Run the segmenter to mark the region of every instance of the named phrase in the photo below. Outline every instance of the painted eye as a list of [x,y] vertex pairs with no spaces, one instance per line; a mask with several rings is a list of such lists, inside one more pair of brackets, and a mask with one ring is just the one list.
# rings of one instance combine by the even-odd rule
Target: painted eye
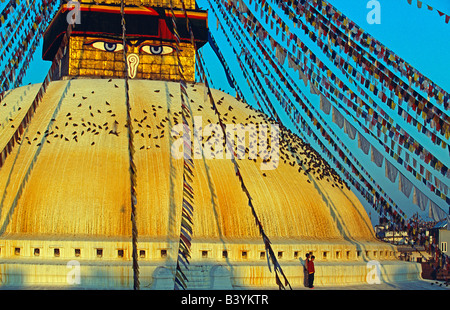
[[107,51],[113,52],[114,51],[117,49],[117,44],[115,43],[105,42],[104,45],[104,49]]
[[119,43],[106,42],[102,41],[98,41],[93,43],[92,42],[92,46],[97,49],[109,52],[117,52],[123,50],[123,45]]
[[146,53],[154,55],[166,55],[172,53],[174,49],[172,47],[168,46],[159,45],[157,46],[149,45],[145,45],[140,49]]

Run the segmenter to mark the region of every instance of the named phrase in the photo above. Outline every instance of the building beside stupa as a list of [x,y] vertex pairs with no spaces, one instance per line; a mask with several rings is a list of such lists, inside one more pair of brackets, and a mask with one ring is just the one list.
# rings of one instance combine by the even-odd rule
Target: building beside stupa
[[[28,85],[10,91],[3,100],[0,109],[1,166],[0,171],[0,279],[3,286],[35,286],[128,289],[133,287],[129,153],[126,120],[129,111],[133,126],[134,160],[136,174],[136,223],[138,235],[137,247],[140,289],[173,289],[180,233],[183,186],[183,159],[173,157],[172,148],[177,138],[171,134],[172,128],[181,122],[180,79],[169,1],[157,0],[126,1],[125,13],[127,28],[128,71],[125,70],[120,9],[120,1],[107,0],[98,4],[80,1],[81,24],[76,24],[69,38],[66,51],[38,106],[31,107],[40,85]],[[380,267],[380,281],[410,280],[421,277],[418,264],[398,261],[395,247],[377,240],[367,213],[357,198],[324,159],[306,143],[284,127],[280,127],[279,160],[273,169],[262,170],[262,156],[252,157],[250,145],[238,163],[257,213],[279,262],[293,289],[303,288],[303,270],[299,260],[311,251],[316,257],[316,285],[366,283],[374,260]],[[273,272],[267,266],[265,247],[232,162],[224,158],[194,158],[195,170],[192,189],[195,198],[190,265],[187,273],[187,289],[277,288]],[[195,49],[185,28],[185,13],[180,2],[173,0],[180,40],[178,57],[183,66],[192,116],[201,119],[203,128],[218,123],[218,117],[205,97],[205,84],[195,83]],[[225,124],[273,125],[274,120],[235,98],[218,90],[211,92]],[[53,60],[67,28],[67,8],[63,5],[45,34],[43,58]],[[207,12],[196,9],[194,0],[185,2],[187,15],[192,23],[197,49],[207,42]],[[203,131],[202,147],[220,133]],[[124,78],[128,74],[130,111],[126,108]],[[24,118],[30,118],[26,127],[20,126]]]

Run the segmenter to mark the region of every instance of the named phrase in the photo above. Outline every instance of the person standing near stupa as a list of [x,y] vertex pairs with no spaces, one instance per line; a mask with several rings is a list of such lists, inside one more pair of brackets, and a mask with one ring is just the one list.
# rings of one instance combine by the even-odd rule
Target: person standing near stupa
[[314,279],[315,269],[314,263],[315,255],[311,256],[309,261],[307,265],[308,271],[308,277],[309,287],[310,289],[314,288],[313,281],[314,283]]

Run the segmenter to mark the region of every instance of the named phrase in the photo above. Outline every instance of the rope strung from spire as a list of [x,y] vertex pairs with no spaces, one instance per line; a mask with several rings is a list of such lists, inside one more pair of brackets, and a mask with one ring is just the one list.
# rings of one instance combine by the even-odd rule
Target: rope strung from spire
[[[27,112],[23,118],[21,122],[10,139],[2,149],[0,149],[0,158],[4,158],[0,162],[0,169],[9,153],[9,151],[20,138],[20,137],[26,129],[32,118],[43,97],[57,67],[59,67],[62,59],[65,55],[67,51],[67,46],[72,32],[73,26],[72,24],[69,24],[63,38],[55,57],[52,62],[51,66],[34,99]],[[0,100],[2,100],[4,92],[0,92]]]
[[[0,157],[4,156],[6,159],[6,155],[10,153],[4,151],[13,147],[16,141],[19,145],[5,186],[0,203],[0,210],[2,210],[5,199],[17,159],[24,144],[20,142],[20,136],[26,136],[29,129],[28,125],[30,121],[41,101],[51,80],[56,69],[60,64],[67,51],[67,47],[71,33],[72,33],[73,25],[69,24],[66,32],[64,36],[50,68],[42,84],[31,105],[20,124],[5,147],[0,153]],[[18,189],[15,193],[15,197],[11,206],[9,209],[11,213],[15,209],[30,175],[44,145],[46,140],[47,135],[43,135],[41,142],[37,145],[39,146],[32,159],[29,163],[28,167],[24,173],[23,178]],[[50,130],[60,109],[62,103],[70,87],[70,81],[69,81],[59,101],[54,110],[51,118],[47,126],[47,130]],[[0,228],[0,232],[3,233],[6,227],[4,222]]]
[[[237,157],[235,150],[231,145],[230,139],[226,139],[228,144],[226,148],[234,153],[231,159],[235,169],[235,173],[239,180],[243,191],[246,195],[248,199],[248,204],[251,209],[255,221],[263,240],[265,247],[269,270],[271,271],[270,262],[271,260],[274,266],[276,282],[280,290],[285,288],[288,285],[291,290],[292,288],[279,263],[271,246],[271,242],[265,232],[263,226],[256,213],[252,200],[253,200],[245,184],[237,162],[235,158]],[[187,30],[190,34],[191,42],[194,46],[197,58],[201,59],[198,63],[199,71],[201,74],[207,88],[207,93],[209,97],[211,105],[215,113],[218,117],[218,121],[225,137],[227,136],[226,131],[226,127],[222,120],[220,113],[217,108],[210,88],[208,82],[202,63],[203,61],[198,53],[195,47],[195,41],[191,25],[187,16],[183,1],[181,0],[185,14]],[[279,274],[284,278],[284,286],[281,280]]]
[[192,158],[192,146],[190,138],[191,129],[189,125],[188,118],[192,118],[192,114],[186,89],[186,82],[184,76],[184,71],[179,57],[180,49],[180,40],[177,28],[175,14],[173,10],[172,1],[170,1],[170,5],[173,28],[173,32],[176,40],[176,57],[178,61],[178,71],[180,79],[180,88],[181,110],[183,130],[183,148],[184,152],[183,157],[183,187],[182,208],[179,247],[177,257],[177,261],[174,285],[174,290],[186,290],[188,279],[182,269],[182,265],[187,271],[189,263],[191,244],[193,229],[194,195],[193,186],[192,186],[194,174],[194,162]]
[[[275,272],[276,282],[280,290],[285,288],[285,286],[289,286],[290,290],[292,288],[279,263],[271,246],[271,242],[265,232],[263,226],[256,213],[256,211],[253,205],[252,198],[245,184],[237,162],[235,158],[237,157],[234,151],[232,146],[228,145],[227,150],[233,150],[234,153],[231,159],[233,163],[235,170],[236,176],[238,177],[243,191],[246,195],[248,199],[248,204],[251,209],[256,224],[262,237],[265,247],[269,270],[271,271],[270,261],[273,263]],[[226,127],[222,120],[221,115],[217,108],[210,88],[208,82],[207,78],[205,74],[202,66],[200,64],[200,71],[203,75],[203,78],[205,82],[205,87],[207,87],[209,99],[215,113],[218,117],[219,124],[223,132],[224,136],[226,136]],[[281,282],[280,275],[284,278],[284,284]],[[226,142],[231,143],[228,138]]]
[[[2,100],[3,94],[9,89],[18,87],[22,82],[24,76],[33,57],[42,34],[51,21],[51,17],[54,13],[55,5],[54,1],[45,6],[41,5],[34,0],[31,4],[19,8],[15,10],[7,10],[8,14],[0,17],[0,26],[1,30],[0,39],[0,100]],[[10,21],[6,22],[2,19],[9,16]]]
[[[244,3],[240,1],[238,7],[235,2],[228,2],[221,0],[214,0],[217,5],[210,5],[213,9],[217,7],[223,15],[226,10],[231,16],[230,20],[224,15],[225,22],[219,25],[225,24],[230,27],[230,31],[235,37],[240,46],[242,42],[239,38],[236,38],[236,32],[241,32],[240,36],[244,38],[247,31],[248,42],[254,42],[254,44],[260,51],[262,55],[270,63],[266,66],[264,61],[260,61],[260,57],[255,61],[256,52],[253,48],[253,52],[247,49],[243,49],[238,57],[244,56],[243,58],[251,70],[253,70],[253,76],[257,76],[263,74],[268,67],[275,70],[272,76],[272,70],[268,70],[270,78],[263,78],[268,88],[272,91],[280,104],[285,109],[289,119],[294,120],[293,125],[300,124],[303,130],[306,125],[298,120],[302,119],[301,110],[295,107],[297,102],[310,119],[316,129],[319,130],[326,142],[317,142],[322,137],[309,134],[311,129],[307,128],[308,132],[307,135],[314,139],[319,145],[321,149],[329,155],[333,154],[328,149],[324,150],[326,145],[331,143],[335,151],[339,151],[336,158],[335,153],[331,159],[338,165],[337,167],[357,190],[361,192],[364,197],[370,203],[381,198],[381,205],[385,212],[387,210],[395,215],[397,211],[395,211],[390,207],[395,207],[402,216],[406,215],[387,194],[379,184],[369,175],[367,170],[361,165],[360,161],[349,150],[345,143],[336,136],[334,131],[330,131],[328,123],[323,121],[317,108],[317,117],[310,111],[316,111],[312,105],[313,110],[300,100],[300,94],[311,107],[309,100],[299,91],[298,86],[284,69],[283,65],[286,57],[288,61],[288,66],[299,74],[299,82],[303,81],[306,87],[310,82],[310,90],[312,94],[320,94],[321,103],[320,107],[325,114],[329,114],[331,106],[331,101],[336,105],[333,110],[334,113],[342,109],[351,120],[344,119],[343,115],[339,115],[340,126],[349,137],[354,137],[357,133],[362,140],[363,133],[372,136],[383,147],[386,152],[386,164],[388,159],[388,155],[396,161],[404,166],[407,171],[406,174],[410,173],[429,188],[435,195],[448,202],[450,199],[447,195],[447,187],[442,185],[444,180],[436,176],[428,177],[431,173],[427,170],[426,176],[422,165],[416,169],[416,159],[413,158],[414,169],[410,164],[407,165],[404,163],[409,162],[411,155],[418,155],[426,163],[431,165],[436,170],[437,174],[441,173],[444,177],[449,169],[433,155],[424,149],[412,137],[390,119],[389,113],[371,98],[358,86],[357,82],[354,78],[354,74],[359,76],[359,70],[357,66],[348,64],[348,71],[347,64],[350,60],[342,57],[333,50],[337,46],[334,40],[333,45],[320,40],[314,30],[310,30],[308,26],[299,19],[306,13],[296,14],[289,10],[289,14],[286,12],[287,4],[277,0],[271,0],[280,4],[285,16],[280,13],[282,17],[288,17],[294,23],[294,27],[300,28],[305,31],[305,35],[309,34],[309,38],[316,38],[315,43],[319,45],[323,52],[331,62],[337,66],[348,79],[350,83],[358,87],[358,92],[361,92],[362,97],[358,97],[357,93],[351,91],[348,94],[349,88],[346,84],[345,80],[338,79],[328,67],[322,62],[318,56],[312,52],[276,13],[274,14],[273,8],[268,5],[268,2],[263,1],[263,9],[259,3],[255,3],[255,13],[252,13]],[[439,138],[439,132],[431,135],[427,135],[429,129],[424,130],[425,126],[417,122],[418,130],[420,125],[423,132],[437,145],[442,142],[443,149],[446,145],[443,140]],[[433,126],[434,117],[431,117],[431,128],[441,129],[440,134],[445,134],[444,127],[448,124],[443,120],[435,121]],[[327,28],[328,24],[322,21],[321,27],[319,27],[319,36],[323,35],[324,31],[330,35],[335,32],[337,32],[336,28],[330,27]],[[287,99],[284,96],[286,95],[279,86],[277,81],[281,81],[288,90],[288,95],[292,95],[295,100]],[[414,117],[407,113],[399,108],[399,113],[409,124],[412,117],[414,126]],[[381,74],[385,74],[382,81],[386,82],[385,76],[391,77],[382,71],[376,71],[374,77],[378,79]],[[269,32],[265,25],[270,25],[272,31],[275,24],[277,36],[272,32]],[[310,23],[317,20],[308,15],[306,21]],[[245,70],[241,67],[240,73],[247,77],[248,84],[250,77],[246,76]],[[257,78],[255,80],[260,90],[266,86],[260,84]],[[378,98],[384,102],[386,98],[380,96],[381,92],[378,92]],[[259,10],[261,10],[261,18],[259,21],[256,16]],[[369,59],[374,59],[370,54],[364,52],[365,57],[369,57]],[[379,167],[379,155],[376,160],[372,159]],[[402,96],[404,95],[396,89],[392,91]],[[422,113],[426,123],[430,118]],[[368,175],[365,180],[361,179],[362,174]],[[358,127],[355,127],[353,121],[362,128],[358,131]],[[280,29],[281,31],[281,40],[277,39]],[[376,132],[371,129],[375,125],[378,127]],[[343,166],[339,161],[339,157],[345,162]],[[343,52],[348,53],[347,48],[342,47]],[[398,141],[398,146],[394,150],[394,143]],[[268,44],[266,39],[270,39],[271,50]],[[281,41],[287,44],[287,48],[283,47]],[[404,194],[408,197],[410,196],[401,187]],[[274,61],[270,59],[273,55],[271,51],[275,54]],[[365,185],[358,184],[359,180],[363,181]],[[362,98],[368,98],[370,105]],[[391,143],[387,143],[386,139],[392,139]],[[378,151],[374,149],[374,145],[368,144],[373,147],[373,152]],[[432,183],[432,179],[435,179],[435,187]],[[335,121],[333,115],[333,122],[338,124],[337,120]],[[310,11],[317,12],[312,7]],[[220,5],[221,3],[225,9],[224,11]],[[381,135],[385,137],[383,143]],[[338,143],[342,146],[337,149]],[[369,74],[374,74],[372,69]],[[320,15],[320,9],[316,15]],[[414,191],[419,190],[415,186]],[[355,53],[355,49],[353,49],[353,56]],[[336,141],[331,138],[335,136]],[[350,162],[351,158],[355,163]],[[361,53],[360,48],[357,53]],[[449,172],[446,177],[450,177]],[[374,182],[374,186],[369,183]],[[378,206],[373,207],[378,210]],[[417,110],[422,109],[418,106]],[[265,23],[263,22],[265,14]],[[228,38],[227,42],[231,44]],[[355,97],[358,104],[355,103]],[[292,52],[288,51],[292,48]],[[402,83],[399,87],[403,87]],[[318,27],[315,27],[316,32]],[[243,32],[242,28],[246,29]],[[277,79],[277,74],[280,79]],[[263,98],[266,95],[262,94]],[[424,160],[422,154],[425,156]],[[405,92],[410,90],[406,89]],[[388,106],[393,109],[389,104]],[[328,111],[324,108],[327,107]],[[347,165],[350,169],[346,168]],[[382,197],[383,195],[387,200]],[[350,41],[350,35],[348,40]],[[366,141],[366,144],[370,143]]]
[[[340,92],[339,89],[349,90],[345,83],[333,75],[328,79],[321,71],[328,72],[328,77],[332,73],[331,69],[322,63],[319,58],[308,49],[293,32],[290,32],[288,25],[282,24],[282,29],[286,29],[286,33],[291,33],[291,41],[296,42],[305,54],[310,54],[311,60],[311,69],[306,65],[307,58],[303,61],[298,56],[297,58],[292,54],[277,43],[274,43],[278,49],[282,50],[284,55],[288,57],[289,67],[300,70],[304,70],[306,74],[305,79],[309,79],[321,93],[334,102],[341,108],[346,107],[338,102],[342,98],[345,104],[356,112],[358,117],[364,116],[365,122],[372,120],[369,124],[370,130],[366,129],[361,123],[356,120],[362,127],[366,133],[373,136],[393,159],[401,163],[402,159],[404,163],[409,161],[408,155],[421,153],[421,149],[415,147],[421,145],[394,122],[387,112],[370,98],[369,99],[373,106],[369,106],[362,97],[358,97],[355,93],[351,92],[351,98],[347,98],[344,92]],[[370,63],[378,64],[377,60],[368,53],[359,48],[353,41],[353,36],[348,35],[348,37],[337,28],[328,26],[327,19],[320,13],[321,9],[316,10],[311,6],[295,15],[299,17],[295,19],[294,26],[297,24],[311,37],[317,38],[314,42],[322,49],[325,55],[337,66],[343,67],[342,72],[348,79],[350,84],[354,84],[364,97],[368,98],[365,92],[358,85],[356,80],[360,79],[363,83],[363,72],[357,72],[358,66],[361,66],[361,60],[366,61],[364,57],[355,56],[360,54],[370,60]],[[339,46],[342,51],[353,56],[356,62],[355,67],[350,66],[345,59],[339,56],[338,50],[332,51],[332,46]],[[437,164],[432,166],[444,175],[448,168],[439,161],[431,154],[429,154],[431,162],[435,161]],[[374,71],[374,77],[385,81],[393,79],[383,73],[388,70],[387,68],[380,71]],[[318,38],[312,29],[312,31],[299,19],[307,13],[306,21],[314,26],[316,31],[319,24]],[[426,133],[435,144],[439,145],[440,141],[445,145],[444,141],[437,138],[437,133],[432,135],[427,134],[428,130],[424,131],[425,127],[422,127],[422,133]],[[410,167],[404,166],[408,171],[420,180],[426,176]],[[428,188],[444,201],[450,199],[441,192],[432,187]],[[399,113],[409,124],[413,114],[400,113],[402,110],[399,105]],[[386,95],[380,96],[385,90],[382,85],[377,97],[384,102],[386,101]],[[400,135],[398,149],[397,153],[394,149],[394,140],[397,141],[397,135]],[[324,33],[328,40],[328,45],[319,39]],[[376,136],[372,128],[376,123],[378,130],[378,136]],[[329,41],[331,35],[337,36],[339,40],[333,39],[333,45]],[[366,80],[366,88],[375,86],[367,79]],[[339,99],[333,99],[333,92],[338,92]],[[286,12],[287,6],[285,3],[281,3],[282,9]],[[247,9],[250,21],[255,17]],[[293,20],[293,12],[289,11],[289,19]],[[384,143],[380,138],[380,134],[384,134],[385,138]],[[279,19],[276,17],[274,21],[269,15],[272,24]],[[446,124],[442,119],[443,124],[440,129],[443,130]],[[352,43],[353,49],[347,43],[343,43],[348,41]],[[403,151],[405,158],[400,158],[402,151]],[[349,115],[354,118],[349,111],[344,111]],[[391,139],[391,143],[387,143],[385,139]],[[272,44],[275,40],[269,35]],[[391,107],[389,103],[391,99],[387,98],[388,106]],[[326,92],[331,84],[330,93]],[[418,123],[418,129],[423,125]],[[355,104],[355,97],[359,107]],[[402,144],[405,149],[400,149]],[[363,108],[367,110],[367,112],[363,112]],[[409,97],[410,101],[414,97]],[[434,176],[440,184],[441,182]],[[293,49],[295,51],[295,43]],[[391,81],[387,84],[391,85]],[[391,138],[395,135],[395,139]],[[381,133],[379,128],[382,128]],[[404,91],[409,92],[409,90]]]
[[134,146],[134,137],[130,113],[131,109],[129,99],[128,69],[127,56],[126,33],[126,26],[124,8],[124,0],[121,0],[121,19],[122,29],[123,51],[124,69],[125,91],[125,99],[127,114],[126,125],[127,123],[127,132],[129,141],[128,146],[129,161],[130,165],[129,169],[130,175],[131,212],[132,232],[132,250],[133,268],[134,290],[140,290],[139,273],[139,268],[137,256],[137,240],[138,234],[136,222],[136,206],[137,202],[136,193],[136,168],[134,162],[134,155],[135,151]]
[[[345,66],[344,68],[351,67],[353,78],[349,79],[350,84],[354,84],[358,86],[357,82],[361,79],[361,85],[370,93],[377,93],[378,98],[388,105],[391,109],[396,106],[392,96],[387,93],[388,88],[405,100],[417,113],[403,110],[401,115],[408,123],[413,119],[413,124],[417,123],[420,124],[417,128],[420,133],[423,127],[424,138],[429,137],[434,144],[439,144],[448,138],[448,130],[450,123],[448,116],[442,114],[437,107],[430,110],[425,110],[427,115],[424,120],[423,125],[420,121],[422,114],[418,111],[430,106],[430,102],[410,87],[414,85],[411,76],[409,88],[402,82],[397,82],[398,79],[394,72],[386,67],[381,63],[381,49],[373,55],[364,49],[367,44],[362,40],[359,41],[351,35],[351,31],[344,32],[333,26],[328,24],[326,16],[311,6],[303,8],[305,11],[313,13],[306,18],[306,22],[311,24],[312,31],[298,17],[297,21],[304,31],[311,36],[315,35],[314,30],[319,24],[319,38],[325,33],[334,40],[334,44],[330,44],[326,45],[326,56],[337,61]],[[381,85],[372,83],[367,79],[363,80],[367,69],[373,75],[374,79],[379,81]],[[391,121],[387,117],[386,121],[393,128],[399,128],[400,126]],[[343,59],[338,54],[340,50],[349,56],[348,60]],[[428,129],[426,129],[428,122],[430,127],[435,129],[434,135],[428,134]],[[325,47],[318,38],[315,42],[321,49]],[[356,89],[365,97],[365,92],[359,87]],[[381,109],[380,114],[383,116],[390,114]],[[358,103],[363,99],[356,96],[356,100]],[[424,105],[422,109],[418,107],[419,103]],[[435,139],[440,134],[442,139]],[[350,65],[350,60],[354,60],[352,65]],[[375,108],[380,109],[379,105]],[[410,142],[414,144],[415,140]],[[415,109],[413,105],[417,105]],[[332,49],[334,46],[334,53]]]
[[[333,140],[331,134],[335,135],[332,130],[330,135],[325,129],[329,127],[325,121],[323,126],[319,121],[321,119],[320,115],[317,117],[310,112],[315,111],[315,107],[309,101],[309,100],[296,85],[285,71],[282,64],[278,58],[274,57],[278,62],[276,65],[270,56],[271,52],[269,48],[263,49],[264,42],[261,38],[261,43],[257,41],[257,37],[252,34],[256,31],[245,23],[246,30],[250,33],[250,37],[255,41],[255,45],[260,49],[261,53],[269,63],[269,66],[275,70],[274,75],[278,75],[284,84],[308,117],[321,134],[326,141],[325,143],[321,142],[314,132],[302,116],[299,109],[296,106],[283,91],[276,78],[270,73],[270,78],[265,79],[267,86],[274,94],[280,104],[285,110],[293,125],[299,130],[299,134],[304,137],[302,130],[309,136],[313,138],[319,146],[336,165],[338,169],[363,196],[369,203],[373,202],[374,196],[378,197],[382,196],[376,190],[380,190],[382,194],[387,195],[376,183],[374,188],[368,180],[372,181],[370,175],[366,180],[357,169],[358,166],[362,171],[367,173],[361,165],[351,153],[348,158],[343,152],[349,149],[336,137],[338,142],[342,145],[342,149],[338,147],[338,143]],[[258,58],[258,61],[248,62],[249,68],[257,67],[261,65],[265,66],[263,60]],[[251,51],[244,49],[245,61],[249,57],[255,57],[255,55],[259,57],[255,50]],[[236,19],[241,19],[242,15],[237,7],[234,7],[233,14],[230,14],[233,18],[236,14]],[[331,147],[328,144],[332,145],[334,149],[340,156],[336,157],[327,149]],[[250,20],[254,20],[252,13],[247,9],[246,11]],[[307,102],[309,106],[305,104],[298,94],[301,94],[303,98]],[[339,157],[344,161],[344,166],[338,161]],[[356,161],[354,165],[349,159],[349,157]],[[395,203],[388,197],[389,201],[396,207]],[[261,24],[260,31],[266,32]],[[365,186],[360,186],[359,181],[363,182]],[[224,6],[229,10],[233,6]],[[291,57],[288,51],[284,50],[287,55]],[[263,71],[261,70],[256,70],[253,75],[257,75],[256,71]],[[262,85],[257,85],[261,88],[266,88]],[[296,125],[301,123],[301,129]],[[274,86],[270,84],[274,83],[278,84]],[[356,177],[351,176],[352,172]],[[234,29],[230,30],[234,34]],[[239,38],[235,37],[239,43]],[[224,11],[220,9],[223,15]],[[313,87],[313,83],[309,86]],[[295,90],[292,85],[295,85]]]

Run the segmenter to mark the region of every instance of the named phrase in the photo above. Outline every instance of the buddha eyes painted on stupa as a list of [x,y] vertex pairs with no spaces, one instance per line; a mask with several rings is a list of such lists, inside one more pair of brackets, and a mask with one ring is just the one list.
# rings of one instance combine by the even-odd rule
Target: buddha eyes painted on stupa
[[[131,44],[127,47],[129,51],[137,49],[138,53],[144,53],[152,55],[158,55],[162,56],[165,55],[169,55],[173,53],[175,49],[169,45],[155,44],[148,41],[145,41],[137,45],[135,44]],[[107,52],[118,52],[123,51],[123,46],[122,42],[110,40],[95,40],[91,41],[84,43],[85,46],[90,46],[96,49]]]

